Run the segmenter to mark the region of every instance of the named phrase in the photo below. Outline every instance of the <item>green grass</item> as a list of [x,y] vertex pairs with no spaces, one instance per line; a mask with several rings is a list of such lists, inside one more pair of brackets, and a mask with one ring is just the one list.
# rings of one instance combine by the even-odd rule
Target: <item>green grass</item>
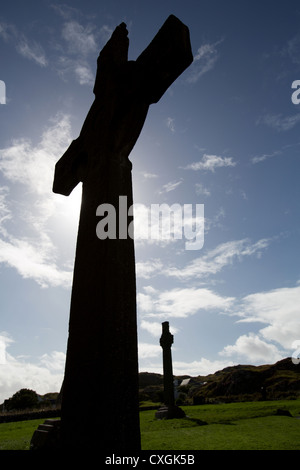
[[[142,444],[142,450],[294,450],[300,450],[300,420],[294,417],[300,415],[300,400],[292,400],[290,401],[276,401],[236,403],[182,407],[187,415],[186,419],[162,420],[156,420],[154,410],[140,412]],[[45,422],[43,419],[0,424],[0,450],[25,450],[29,449],[31,437],[39,424]],[[278,408],[289,410],[293,417],[279,416],[274,415]]]
[[43,420],[35,420],[21,421],[9,423],[4,423],[0,424],[0,450],[28,450],[30,446],[30,441],[34,432],[37,428],[39,424],[43,423],[46,420],[42,419]]
[[141,412],[142,449],[147,450],[296,450],[300,450],[300,420],[290,417],[274,415],[278,408],[288,409],[293,416],[300,415],[300,400],[293,401],[253,402],[195,406],[193,407],[182,407],[187,415],[187,419],[173,420],[156,420],[152,411]]

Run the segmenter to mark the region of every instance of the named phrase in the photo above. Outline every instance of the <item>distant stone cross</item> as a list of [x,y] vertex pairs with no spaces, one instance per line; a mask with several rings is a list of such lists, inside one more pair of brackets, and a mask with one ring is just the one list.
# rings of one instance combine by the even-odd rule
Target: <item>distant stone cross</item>
[[163,350],[163,370],[164,392],[164,405],[156,412],[156,416],[158,419],[165,418],[169,419],[176,418],[180,418],[186,416],[182,409],[175,405],[174,388],[174,382],[172,361],[172,357],[171,348],[174,341],[174,337],[169,330],[169,322],[167,321],[162,323],[162,334],[160,340],[160,344]]
[[163,365],[164,387],[164,403],[169,406],[174,406],[174,396],[173,373],[172,358],[171,351],[171,347],[174,341],[174,337],[169,330],[169,322],[163,322],[162,325],[162,335],[160,339],[160,344],[163,350]]
[[100,53],[94,89],[95,99],[87,116],[79,136],[56,164],[53,191],[68,196],[79,182],[83,183],[82,201],[78,234],[71,301],[68,344],[62,398],[61,435],[61,446],[66,449],[121,450],[131,451],[140,449],[140,438],[138,400],[138,371],[134,243],[131,237],[99,239],[96,234],[96,211],[98,206],[105,203],[113,205],[118,214],[119,196],[126,196],[128,208],[132,205],[131,163],[128,157],[142,129],[150,104],[158,101],[170,85],[193,61],[188,28],[172,14],[166,21],[153,40],[136,61],[128,61],[128,32],[124,23],[120,24],[113,33],[111,38]]

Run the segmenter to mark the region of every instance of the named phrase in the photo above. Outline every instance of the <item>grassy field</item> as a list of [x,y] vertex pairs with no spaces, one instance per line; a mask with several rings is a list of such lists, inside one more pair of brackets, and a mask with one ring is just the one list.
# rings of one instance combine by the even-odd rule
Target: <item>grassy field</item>
[[[220,404],[183,407],[187,417],[179,420],[155,420],[155,410],[140,412],[142,444],[142,450],[300,450],[300,419],[295,418],[300,415],[300,399],[291,401],[273,401]],[[32,420],[12,423],[0,424],[0,450],[29,450],[30,441],[34,431],[43,420]],[[281,416],[275,416],[277,408],[289,410],[293,417]]]
[[[141,412],[142,449],[147,450],[300,450],[300,419],[294,418],[300,415],[300,400],[293,401],[253,402],[195,406],[191,407],[182,407],[187,415],[187,419],[165,421],[158,421],[154,419],[154,413],[150,411]],[[293,417],[275,415],[277,408],[289,410]]]

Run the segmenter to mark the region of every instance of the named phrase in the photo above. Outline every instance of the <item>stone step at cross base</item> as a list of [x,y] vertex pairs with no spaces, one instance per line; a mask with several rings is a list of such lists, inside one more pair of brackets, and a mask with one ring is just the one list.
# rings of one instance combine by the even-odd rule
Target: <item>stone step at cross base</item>
[[183,418],[186,416],[184,411],[179,407],[175,405],[174,406],[164,405],[159,408],[155,414],[156,419],[172,419]]
[[39,425],[37,429],[34,433],[31,440],[30,445],[30,450],[40,450],[55,449],[59,449],[60,435],[60,431],[61,419],[46,419],[44,423]]

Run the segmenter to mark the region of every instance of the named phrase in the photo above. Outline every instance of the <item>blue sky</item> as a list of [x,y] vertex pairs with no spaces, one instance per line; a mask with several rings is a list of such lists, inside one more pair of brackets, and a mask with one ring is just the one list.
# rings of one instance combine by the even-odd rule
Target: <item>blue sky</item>
[[174,335],[173,364],[175,374],[204,375],[234,364],[266,364],[293,355],[300,343],[299,193],[300,105],[292,103],[292,83],[300,78],[300,2],[236,1],[86,1],[40,1],[24,2],[13,0],[2,5],[0,16],[0,78],[6,85],[4,105],[2,88],[0,114],[0,403],[24,386],[40,393],[59,390],[63,376],[68,327],[70,295],[81,191],[78,186],[68,198],[51,193],[55,163],[78,134],[93,100],[92,92],[98,54],[116,26],[124,20],[129,30],[129,59],[136,59],[172,12],[190,28],[194,62],[169,89],[158,103],[151,106],[143,131],[132,153],[134,201],[139,204],[135,221],[136,233],[143,228],[142,210],[154,204],[204,204],[205,225],[204,244],[202,250],[186,250],[184,240],[136,240],[139,359],[140,371],[162,372],[162,356],[159,341],[162,322],[167,320]]

